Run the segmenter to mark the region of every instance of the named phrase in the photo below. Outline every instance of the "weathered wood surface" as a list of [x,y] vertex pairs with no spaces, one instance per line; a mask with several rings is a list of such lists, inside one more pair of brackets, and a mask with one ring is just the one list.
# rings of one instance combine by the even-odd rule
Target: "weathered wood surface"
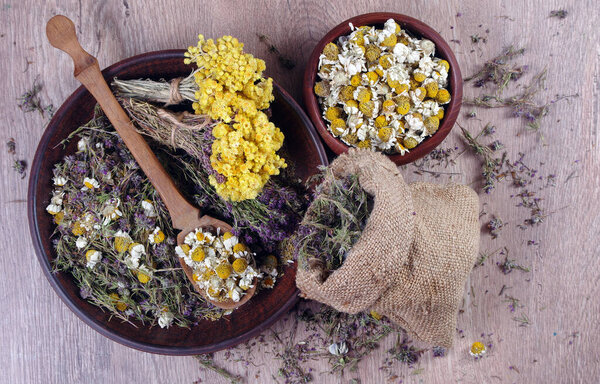
[[[36,76],[43,83],[42,100],[57,107],[79,85],[72,75],[70,58],[48,45],[44,33],[46,21],[55,14],[65,14],[75,21],[83,47],[98,58],[102,68],[129,56],[149,51],[194,45],[198,32],[214,38],[229,33],[245,42],[247,51],[266,59],[269,74],[298,99],[304,64],[314,45],[330,28],[349,17],[369,11],[393,11],[419,18],[439,31],[446,40],[461,40],[452,44],[464,74],[469,74],[512,42],[527,47],[526,61],[534,70],[548,67],[547,96],[578,93],[581,97],[555,104],[543,123],[543,142],[537,134],[525,131],[521,120],[507,117],[507,110],[479,111],[475,120],[460,116],[459,122],[473,131],[489,120],[494,123],[511,156],[527,151],[527,161],[544,175],[556,173],[556,186],[539,191],[550,214],[545,223],[532,230],[522,231],[515,227],[528,213],[509,197],[516,190],[503,182],[492,195],[482,197],[487,213],[500,215],[508,225],[495,240],[483,233],[480,249],[491,251],[507,244],[513,257],[532,268],[530,273],[501,274],[495,264],[499,257],[474,270],[468,284],[455,347],[443,358],[432,358],[428,352],[414,369],[397,368],[405,382],[448,383],[558,382],[565,383],[596,382],[600,376],[599,290],[600,244],[600,163],[598,130],[600,53],[598,29],[599,7],[594,1],[532,2],[431,1],[427,2],[367,1],[324,2],[318,1],[237,1],[204,2],[182,1],[7,1],[0,3],[1,140],[16,139],[16,158],[31,161],[47,120],[36,113],[24,114],[17,106],[17,98],[32,85]],[[225,383],[225,379],[209,371],[201,371],[193,358],[157,356],[128,349],[106,339],[77,319],[51,290],[33,254],[26,218],[26,183],[11,169],[15,158],[3,149],[0,156],[2,181],[0,203],[2,247],[0,261],[0,294],[4,314],[0,317],[0,359],[4,364],[0,381],[12,383],[122,382],[147,383],[190,383],[201,377],[202,382]],[[325,359],[311,362],[316,382],[337,383],[360,377],[363,383],[386,382],[386,376],[379,368],[393,340],[387,339],[378,350],[360,364],[358,372],[340,377],[317,373],[329,370]],[[271,382],[279,367],[272,351],[261,348],[253,355],[256,366],[226,361],[224,352],[216,354],[215,361],[252,382]],[[466,153],[444,172],[461,172],[452,180],[470,183],[478,179],[478,162]],[[255,35],[264,32],[281,51],[298,61],[292,72],[282,68]],[[484,332],[494,345],[487,357],[477,362],[468,356],[468,346]],[[511,288],[506,292],[520,299],[524,307],[511,314],[499,292],[504,284]],[[442,147],[462,146],[458,129],[450,135]],[[570,11],[566,19],[548,18],[549,11],[564,8]],[[521,328],[512,318],[526,312],[532,324]],[[284,331],[293,326],[291,320],[278,322],[273,329]],[[403,172],[409,180],[431,179],[413,174],[410,167]],[[473,45],[470,36],[478,34],[488,40]],[[465,88],[466,98],[476,92],[469,86]],[[527,240],[537,240],[540,246],[527,246]]]

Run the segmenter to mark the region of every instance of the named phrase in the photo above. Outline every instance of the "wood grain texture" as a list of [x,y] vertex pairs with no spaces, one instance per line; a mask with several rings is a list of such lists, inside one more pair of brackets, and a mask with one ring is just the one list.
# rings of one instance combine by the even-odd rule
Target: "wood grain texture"
[[[528,50],[525,62],[538,69],[548,66],[547,95],[580,93],[581,97],[556,104],[543,122],[544,142],[537,135],[526,132],[520,120],[509,118],[507,110],[478,111],[477,121],[460,116],[458,121],[473,130],[491,120],[497,125],[498,135],[512,157],[526,150],[528,163],[557,177],[557,186],[539,191],[551,213],[545,223],[530,232],[514,227],[528,214],[509,196],[516,191],[505,182],[491,195],[481,197],[488,213],[497,213],[509,224],[496,241],[483,234],[480,249],[489,251],[508,244],[513,256],[532,268],[532,273],[503,275],[492,262],[475,269],[467,286],[464,308],[458,322],[462,332],[446,358],[424,357],[417,367],[424,369],[419,375],[410,375],[414,370],[400,369],[405,382],[444,383],[511,383],[579,383],[596,382],[600,374],[600,334],[598,324],[600,285],[600,165],[598,125],[600,64],[597,27],[591,21],[599,20],[599,7],[592,1],[483,2],[470,0],[408,2],[386,1],[234,1],[206,2],[156,0],[152,2],[133,1],[6,1],[0,7],[0,67],[2,90],[0,108],[2,141],[15,137],[17,157],[31,161],[46,120],[36,113],[23,114],[15,101],[38,78],[45,85],[40,97],[58,107],[78,85],[70,72],[70,58],[45,43],[45,23],[54,14],[65,14],[75,21],[82,45],[105,67],[121,59],[147,51],[184,47],[195,43],[197,32],[213,37],[231,33],[245,42],[247,50],[267,60],[267,72],[299,101],[303,68],[314,46],[327,31],[345,19],[365,12],[392,11],[418,18],[438,30],[454,50],[464,75],[469,75],[508,44],[523,44]],[[26,224],[26,183],[11,169],[14,158],[3,149],[0,158],[2,179],[0,205],[2,249],[0,260],[0,297],[4,311],[0,321],[0,357],[5,364],[1,381],[12,383],[77,383],[82,382],[189,383],[198,378],[211,383],[227,382],[212,372],[201,372],[193,358],[156,356],[131,350],[106,339],[78,320],[51,290],[34,256]],[[386,382],[379,367],[393,340],[384,340],[380,350],[361,362],[358,372],[341,379],[333,375],[315,373],[317,383],[347,382],[352,377],[360,377],[363,383]],[[254,355],[255,366],[227,362],[231,370],[246,377],[248,382],[271,382],[279,367],[272,351],[260,349]],[[528,328],[519,327],[498,293],[503,285],[511,287],[508,292],[521,300],[532,323]],[[452,180],[478,185],[478,162],[466,153],[445,171],[462,173]],[[297,66],[292,72],[282,68],[254,34],[264,32],[281,51],[297,60]],[[468,346],[484,332],[495,343],[487,358],[475,362],[467,354]],[[548,17],[549,11],[566,7],[570,14],[563,20]],[[456,129],[441,146],[462,145]],[[290,318],[274,325],[275,332],[286,332],[293,324]],[[413,174],[409,166],[403,173],[409,181],[430,179]],[[310,363],[317,373],[328,369],[325,360]],[[470,35],[488,36],[487,43],[471,44]],[[226,353],[216,354],[217,363],[226,365]],[[476,94],[472,87],[465,86],[465,98]],[[527,246],[527,239],[541,242],[537,247]]]

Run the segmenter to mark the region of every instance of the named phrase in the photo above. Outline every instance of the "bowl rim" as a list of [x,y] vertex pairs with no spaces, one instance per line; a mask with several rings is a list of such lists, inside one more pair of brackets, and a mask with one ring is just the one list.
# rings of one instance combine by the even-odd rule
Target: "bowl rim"
[[319,57],[326,44],[335,40],[341,36],[350,34],[349,22],[356,26],[382,24],[390,18],[399,23],[401,27],[417,35],[433,41],[436,46],[436,56],[444,58],[449,62],[451,69],[449,77],[449,86],[452,98],[446,108],[445,115],[438,130],[431,136],[427,138],[414,149],[404,155],[398,154],[386,154],[392,161],[398,165],[410,163],[426,155],[443,141],[455,124],[459,112],[462,105],[463,93],[463,80],[458,62],[451,48],[439,33],[422,21],[403,14],[388,12],[376,12],[355,16],[342,22],[329,31],[317,44],[310,55],[305,69],[303,81],[303,99],[306,111],[320,135],[330,149],[338,155],[345,152],[351,147],[332,135],[327,128],[321,113],[321,108],[313,91],[313,86],[317,76]]
[[[168,346],[147,342],[135,341],[123,336],[108,328],[101,322],[88,315],[85,311],[72,302],[66,290],[53,275],[50,261],[44,251],[38,225],[38,216],[36,210],[38,203],[36,192],[36,187],[39,181],[43,155],[48,149],[49,142],[56,130],[59,118],[63,112],[72,108],[75,102],[89,92],[83,86],[79,86],[62,104],[46,127],[37,147],[30,171],[27,208],[29,228],[36,256],[46,278],[56,293],[67,306],[76,316],[93,329],[109,339],[128,347],[145,352],[159,354],[181,356],[215,352],[245,341],[257,335],[269,327],[291,309],[299,300],[299,291],[297,287],[294,292],[277,311],[256,327],[238,336],[217,343],[194,347]],[[184,49],[173,49],[148,52],[130,57],[113,64],[101,71],[107,81],[123,69],[137,63],[145,63],[153,59],[162,59],[183,58]],[[324,148],[314,127],[304,111],[292,97],[274,81],[274,87],[290,106],[299,116],[306,128],[311,139],[315,144],[321,163],[327,165],[329,162]]]

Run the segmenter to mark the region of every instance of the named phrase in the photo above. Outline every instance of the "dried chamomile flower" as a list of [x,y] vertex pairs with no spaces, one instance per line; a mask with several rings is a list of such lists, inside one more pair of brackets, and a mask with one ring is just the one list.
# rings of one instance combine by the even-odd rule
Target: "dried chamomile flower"
[[338,107],[334,107],[332,106],[327,109],[325,113],[325,118],[331,122],[332,121],[340,117],[342,113],[342,109]]
[[364,115],[368,117],[372,117],[374,114],[375,103],[373,101],[367,100],[368,101],[360,102],[359,105],[359,109]]
[[366,58],[368,62],[373,62],[378,60],[380,56],[381,52],[381,50],[378,46],[371,44],[366,47],[365,58]]
[[405,147],[408,149],[412,149],[418,145],[418,144],[417,140],[411,137],[405,137],[403,140],[404,147]]
[[481,342],[478,341],[473,343],[469,351],[470,355],[477,358],[483,356],[486,352],[486,345]]
[[325,97],[329,95],[329,88],[327,84],[323,81],[319,82],[317,82],[314,87],[315,94],[316,94],[321,97]]
[[372,96],[370,91],[366,88],[363,88],[359,89],[357,94],[356,99],[359,103],[364,102],[370,101]]
[[375,120],[375,127],[380,128],[381,128],[387,125],[387,120],[385,116],[383,115],[379,115]]
[[392,135],[393,131],[391,127],[384,127],[379,129],[378,134],[379,139],[385,142],[389,141],[389,140]]
[[[429,40],[410,37],[395,21],[389,19],[381,30],[370,26],[351,27],[352,32],[347,36],[328,44],[319,58],[319,75],[321,80],[315,84],[315,93],[318,97],[329,131],[349,145],[391,153],[404,154],[418,145],[422,140],[436,132],[444,115],[443,105],[451,100],[447,90],[448,82],[449,62],[435,56],[435,44]],[[327,85],[327,90],[316,88],[320,81]],[[342,119],[344,124],[337,120]]]
[[424,122],[425,128],[426,126],[427,133],[431,135],[437,131],[439,127],[439,119],[435,116],[431,116],[427,118],[426,118]]
[[[247,290],[254,286],[256,279],[262,278],[262,274],[257,271],[254,266],[254,255],[247,246],[239,241],[238,237],[230,232],[215,235],[200,228],[187,234],[183,244],[175,248],[176,254],[189,266],[193,269],[193,279],[200,289],[204,290],[207,296],[214,300],[221,301],[230,299],[236,302],[242,298]],[[274,278],[278,275],[275,270],[275,276],[270,279],[274,282]]]
[[370,139],[367,139],[360,141],[357,145],[358,148],[369,149],[371,148],[371,141]]
[[344,132],[346,128],[346,124],[344,120],[340,118],[338,118],[333,120],[330,127],[332,131],[335,136],[339,136]]
[[324,48],[323,53],[327,59],[332,60],[336,60],[339,53],[339,50],[336,44],[332,43],[328,43]]
[[450,99],[450,93],[445,89],[441,89],[437,92],[436,99],[440,104],[445,104],[449,103]]
[[433,81],[426,83],[425,86],[426,92],[426,96],[433,99],[437,97],[436,96],[438,92],[438,86],[437,82]]
[[388,99],[384,101],[382,105],[382,112],[386,114],[390,114],[394,112],[396,108],[396,104],[392,99]]

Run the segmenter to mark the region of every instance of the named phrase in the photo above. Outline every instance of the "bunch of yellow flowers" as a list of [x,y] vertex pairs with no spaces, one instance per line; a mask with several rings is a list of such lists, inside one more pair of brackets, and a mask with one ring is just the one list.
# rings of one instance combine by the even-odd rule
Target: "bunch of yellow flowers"
[[273,98],[273,83],[271,78],[266,79],[261,76],[266,66],[264,61],[243,52],[243,44],[231,36],[224,36],[216,40],[206,40],[200,34],[197,46],[188,48],[183,61],[187,64],[195,63],[199,68],[193,75],[199,90],[195,93],[196,101],[192,104],[196,114],[205,114],[214,120],[221,121],[213,130],[214,141],[212,145],[211,164],[212,168],[225,177],[225,182],[219,184],[213,175],[209,180],[221,197],[232,201],[238,201],[255,198],[262,189],[270,176],[279,174],[279,169],[286,167],[285,161],[276,154],[283,144],[284,135],[268,118],[261,110],[268,108]]
[[235,122],[231,125],[223,123],[218,124],[213,130],[214,141],[212,145],[211,164],[214,170],[226,177],[226,181],[219,184],[213,175],[209,180],[220,196],[232,201],[238,201],[256,198],[271,175],[279,175],[279,169],[287,167],[285,161],[275,153],[282,147],[284,137],[282,133],[268,118],[263,112],[259,111],[253,116],[240,111],[235,117]]

